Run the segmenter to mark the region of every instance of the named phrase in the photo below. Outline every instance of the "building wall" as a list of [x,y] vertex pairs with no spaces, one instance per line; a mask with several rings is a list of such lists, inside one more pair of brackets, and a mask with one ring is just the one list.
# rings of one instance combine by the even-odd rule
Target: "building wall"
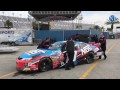
[[[120,32],[120,29],[117,29],[117,27],[120,27],[120,24],[114,24],[113,31],[114,33],[119,32]],[[111,28],[111,25],[108,25],[105,27],[110,28]]]

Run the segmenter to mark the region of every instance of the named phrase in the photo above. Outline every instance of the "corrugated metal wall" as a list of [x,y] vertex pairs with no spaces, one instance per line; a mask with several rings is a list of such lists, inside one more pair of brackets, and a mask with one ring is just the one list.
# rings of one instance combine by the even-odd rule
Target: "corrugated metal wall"
[[62,30],[60,31],[55,30],[51,31],[35,31],[35,39],[39,39],[43,40],[47,38],[45,37],[49,37],[56,40],[57,41],[65,40],[66,39],[72,35],[79,34],[85,34],[89,35],[90,34],[90,30]]
[[90,35],[97,35],[99,37],[102,32],[97,30],[91,30],[90,33]]
[[49,37],[56,40],[56,41],[63,40],[63,31],[35,31],[35,39],[39,39],[44,40],[48,37]]
[[106,39],[109,39],[109,32],[103,32],[104,35]]
[[45,37],[49,37],[56,40],[57,41],[59,41],[64,40],[73,35],[80,34],[84,35],[84,34],[88,35],[92,35],[97,34],[99,36],[101,32],[96,30],[58,30],[60,31],[56,30],[51,30],[53,31],[35,31],[35,39],[39,39],[44,40],[47,38]]
[[79,34],[83,34],[81,35],[85,34],[89,35],[90,34],[90,30],[65,30],[64,34],[65,38],[65,39],[73,35]]

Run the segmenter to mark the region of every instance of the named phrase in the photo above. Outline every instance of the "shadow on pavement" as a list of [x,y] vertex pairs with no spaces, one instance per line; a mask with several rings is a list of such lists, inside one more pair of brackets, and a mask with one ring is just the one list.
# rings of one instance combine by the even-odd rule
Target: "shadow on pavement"
[[18,51],[14,52],[0,52],[0,54],[14,54],[20,52]]
[[[60,70],[64,70],[66,68],[63,67],[61,68],[53,69],[45,72],[35,71],[23,72],[19,72],[15,73],[12,77],[15,77],[21,75],[25,75],[28,76],[26,75],[36,76],[37,74],[44,73],[52,71]],[[87,63],[84,61],[80,61],[82,62],[79,62],[77,66],[79,65],[83,65]]]

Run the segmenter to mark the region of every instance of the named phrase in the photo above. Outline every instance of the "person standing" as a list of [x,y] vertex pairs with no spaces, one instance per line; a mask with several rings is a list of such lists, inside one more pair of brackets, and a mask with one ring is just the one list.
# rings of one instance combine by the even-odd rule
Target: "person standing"
[[[103,52],[104,58],[105,61],[107,57],[105,51],[106,53],[106,40],[103,33],[100,35],[99,42],[101,44],[101,48]],[[98,58],[101,59],[101,56]]]
[[66,70],[70,70],[72,66],[74,69],[75,66],[73,61],[74,57],[74,40],[73,42],[72,38],[69,38],[67,42],[66,43],[66,49],[68,58],[68,62],[66,62],[65,69]]
[[98,43],[98,36],[96,35],[94,35],[94,42],[97,43]]

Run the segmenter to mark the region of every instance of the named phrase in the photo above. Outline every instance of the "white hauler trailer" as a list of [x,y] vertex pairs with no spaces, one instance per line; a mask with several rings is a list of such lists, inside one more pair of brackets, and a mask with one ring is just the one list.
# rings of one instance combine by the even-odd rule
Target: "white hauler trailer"
[[24,30],[10,29],[0,29],[0,44],[10,45],[14,46],[15,45],[33,45],[33,44],[32,35],[33,37],[32,29],[30,30]]

